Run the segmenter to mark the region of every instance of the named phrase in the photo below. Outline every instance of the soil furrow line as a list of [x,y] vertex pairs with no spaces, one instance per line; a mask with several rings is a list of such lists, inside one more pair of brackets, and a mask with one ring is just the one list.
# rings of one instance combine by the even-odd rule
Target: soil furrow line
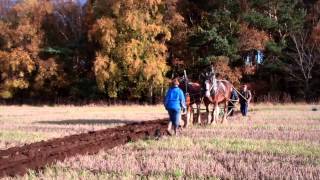
[[0,177],[8,176],[23,175],[30,169],[35,170],[40,170],[49,164],[53,164],[57,161],[61,161],[68,157],[71,157],[76,155],[93,154],[97,153],[102,149],[110,149],[128,142],[150,137],[160,136],[166,134],[166,129],[167,119],[163,119],[161,120],[151,121],[131,124],[119,127],[96,131],[75,135],[68,136],[63,138],[56,138],[51,140],[38,142],[20,147],[15,147],[0,151]]

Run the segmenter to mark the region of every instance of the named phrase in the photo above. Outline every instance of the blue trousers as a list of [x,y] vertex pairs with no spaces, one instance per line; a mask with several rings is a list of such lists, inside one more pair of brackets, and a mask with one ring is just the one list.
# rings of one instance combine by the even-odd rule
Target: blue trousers
[[248,112],[248,104],[246,103],[241,103],[240,106],[240,110],[243,116],[247,116]]
[[170,120],[175,128],[178,128],[180,123],[181,110],[179,109],[168,109],[168,113],[169,113]]

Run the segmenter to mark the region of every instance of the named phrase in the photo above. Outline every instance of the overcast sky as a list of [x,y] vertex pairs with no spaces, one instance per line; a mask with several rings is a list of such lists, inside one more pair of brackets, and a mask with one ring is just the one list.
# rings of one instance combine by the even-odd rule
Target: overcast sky
[[79,0],[82,5],[88,0]]

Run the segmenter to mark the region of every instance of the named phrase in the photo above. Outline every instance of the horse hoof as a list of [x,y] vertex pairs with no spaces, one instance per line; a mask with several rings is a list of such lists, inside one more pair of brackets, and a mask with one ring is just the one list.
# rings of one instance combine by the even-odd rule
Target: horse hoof
[[171,131],[169,130],[166,131],[169,136],[172,136],[173,135]]

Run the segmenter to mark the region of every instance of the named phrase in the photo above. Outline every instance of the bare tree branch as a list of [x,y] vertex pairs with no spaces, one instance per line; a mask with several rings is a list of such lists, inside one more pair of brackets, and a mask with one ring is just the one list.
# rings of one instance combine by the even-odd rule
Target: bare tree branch
[[304,89],[305,96],[308,94],[310,85],[312,79],[312,75],[313,69],[315,65],[316,59],[316,50],[319,49],[319,48],[316,43],[311,42],[310,39],[310,33],[303,31],[304,32],[291,33],[290,36],[294,45],[293,53],[288,53],[288,56],[292,58],[291,59],[294,64],[293,65],[288,67],[288,71],[290,75],[298,81],[303,82],[305,87]]

